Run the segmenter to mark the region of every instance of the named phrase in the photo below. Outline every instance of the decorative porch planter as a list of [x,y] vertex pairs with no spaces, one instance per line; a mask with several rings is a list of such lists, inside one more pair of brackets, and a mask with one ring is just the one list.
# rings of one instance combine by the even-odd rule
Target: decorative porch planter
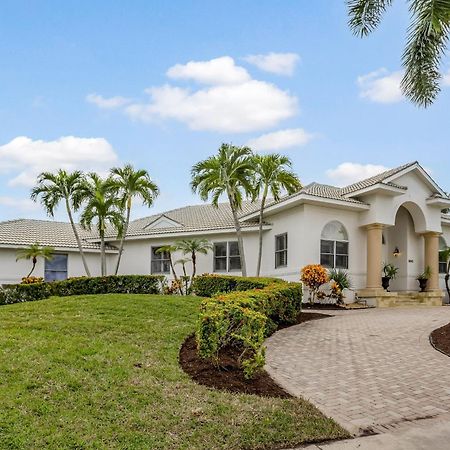
[[382,287],[387,291],[388,291],[390,284],[390,282],[391,278],[389,277],[384,276],[383,278],[382,276]]
[[428,279],[423,279],[419,278],[418,280],[420,288],[420,292],[425,292],[428,284]]

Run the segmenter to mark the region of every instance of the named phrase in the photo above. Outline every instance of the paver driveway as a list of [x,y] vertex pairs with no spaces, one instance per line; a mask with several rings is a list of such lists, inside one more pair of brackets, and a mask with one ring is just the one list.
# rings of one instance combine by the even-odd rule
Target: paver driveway
[[450,412],[450,358],[433,349],[429,342],[429,335],[432,330],[450,322],[450,307],[418,308],[371,309],[352,311],[329,311],[334,317],[308,322],[279,331],[267,340],[267,370],[278,383],[291,393],[309,400],[351,432],[358,433],[372,429],[377,433],[400,427],[409,422]]

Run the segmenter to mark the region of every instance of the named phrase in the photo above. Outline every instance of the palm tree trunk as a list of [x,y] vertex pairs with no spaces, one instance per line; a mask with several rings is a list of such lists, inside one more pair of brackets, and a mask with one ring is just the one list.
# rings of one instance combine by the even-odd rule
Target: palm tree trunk
[[230,198],[230,204],[236,231],[238,242],[238,246],[240,255],[241,267],[241,272],[243,277],[247,276],[245,256],[244,253],[244,249],[243,240],[240,222],[239,222],[236,209],[234,205],[234,203],[233,205]]
[[79,235],[74,222],[71,210],[68,199],[66,198],[65,200],[66,204],[66,208],[69,219],[78,247],[86,274],[89,278],[91,275],[87,262]]
[[263,194],[260,208],[259,217],[259,245],[258,256],[257,267],[256,276],[259,277],[260,275],[262,258],[263,236],[263,216],[265,205],[267,194],[267,186],[266,186]]
[[35,257],[32,260],[32,268],[28,275],[27,274],[27,278],[31,276],[31,275],[35,269],[37,261]]
[[126,219],[119,246],[119,250],[115,271],[115,275],[119,274],[118,273],[119,268],[122,254],[123,253],[124,241],[128,230],[130,219],[131,210],[131,206],[127,206],[127,212]]
[[106,276],[106,259],[105,244],[104,231],[102,228],[100,231],[100,242],[101,262],[101,274],[102,276]]
[[195,251],[192,251],[191,256],[192,261],[193,269],[189,286],[189,291],[191,291],[193,284],[194,279],[196,274],[196,255]]
[[173,261],[171,252],[169,252],[169,261],[170,267],[176,283],[179,288],[180,294],[183,295],[182,286],[177,276],[174,265],[173,266]]
[[[450,270],[449,270],[448,270],[446,275],[445,276],[445,281],[446,289],[450,300],[450,286],[449,282],[450,276]],[[450,267],[448,268],[450,269]]]

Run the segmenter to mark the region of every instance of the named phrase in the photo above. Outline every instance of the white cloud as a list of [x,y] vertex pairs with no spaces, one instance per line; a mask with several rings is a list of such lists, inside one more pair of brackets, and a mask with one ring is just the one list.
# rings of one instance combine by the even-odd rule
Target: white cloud
[[237,66],[232,58],[228,56],[224,56],[207,61],[190,61],[186,64],[177,64],[168,69],[167,76],[173,79],[182,79],[193,80],[201,84],[214,85],[240,84],[249,81],[251,78],[248,72],[243,67]]
[[400,85],[403,75],[402,71],[390,72],[383,68],[357,78],[357,83],[360,89],[360,97],[369,99],[371,101],[378,103],[394,103],[402,101],[403,96]]
[[366,165],[350,162],[345,162],[333,169],[326,170],[326,175],[338,186],[345,186],[381,173],[390,169],[382,165],[364,164]]
[[294,53],[276,53],[272,52],[267,54],[250,55],[244,58],[245,61],[256,66],[262,70],[280,75],[286,75],[290,76],[294,74],[295,67],[300,58],[298,54]]
[[15,210],[26,212],[39,210],[41,207],[35,202],[29,199],[20,198],[16,198],[8,196],[0,196],[0,205],[4,206],[8,208],[12,208]]
[[443,77],[442,82],[444,86],[450,86],[450,69],[445,73],[444,73]]
[[116,109],[121,107],[131,102],[131,100],[124,97],[118,96],[110,97],[109,99],[97,94],[93,93],[86,96],[86,101],[93,104],[102,109]]
[[293,129],[286,129],[264,134],[248,141],[247,145],[253,149],[259,151],[274,151],[294,147],[299,147],[308,143],[314,136],[308,133],[304,129],[298,128]]
[[274,127],[281,121],[297,114],[297,98],[289,93],[268,82],[252,79],[245,69],[236,65],[233,58],[226,56],[208,61],[191,61],[183,65],[175,65],[168,70],[167,75],[174,79],[188,79],[207,85],[194,89],[171,85],[154,86],[145,90],[150,98],[141,102],[135,102],[121,106],[120,110],[132,119],[150,123],[160,120],[176,120],[185,124],[192,130],[204,130],[231,133],[252,132]]
[[61,168],[68,170],[98,171],[103,172],[119,161],[117,155],[108,141],[102,138],[82,138],[71,136],[65,136],[53,141],[33,140],[27,137],[22,136],[15,138],[8,143],[0,146],[0,173],[11,177],[7,183],[11,186],[33,186],[37,176],[41,171],[55,171]]

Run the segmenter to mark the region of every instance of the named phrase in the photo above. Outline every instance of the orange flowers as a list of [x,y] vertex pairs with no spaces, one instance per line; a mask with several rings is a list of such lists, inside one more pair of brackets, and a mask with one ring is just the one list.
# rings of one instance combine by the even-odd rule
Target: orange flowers
[[328,274],[326,270],[323,266],[318,264],[314,265],[308,265],[304,267],[301,271],[301,281],[309,288],[313,290],[317,289],[322,285],[328,282],[329,280]]

